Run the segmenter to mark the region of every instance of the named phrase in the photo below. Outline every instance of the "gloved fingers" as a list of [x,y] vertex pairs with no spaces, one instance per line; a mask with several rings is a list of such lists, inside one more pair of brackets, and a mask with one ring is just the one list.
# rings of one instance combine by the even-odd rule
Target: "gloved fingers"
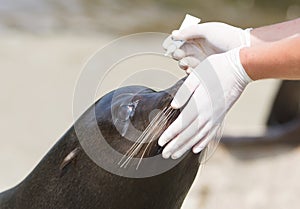
[[191,68],[187,68],[185,71],[188,75],[194,70]]
[[180,60],[186,56],[186,52],[182,49],[176,49],[172,55],[172,58],[178,61],[179,60]]
[[[170,141],[180,134],[192,124],[195,123],[194,125],[198,125],[197,127],[193,126],[187,130],[191,133],[185,133],[185,138],[188,138],[189,135],[193,135],[196,134],[197,130],[204,124],[205,124],[208,119],[211,118],[212,111],[210,108],[210,100],[204,87],[199,87],[195,92],[194,94],[179,116],[177,118],[165,131],[161,136],[159,140],[158,141],[159,146],[163,146]],[[200,98],[203,105],[200,106],[198,105]],[[198,121],[194,121],[197,117]],[[198,117],[201,113],[201,118]]]
[[204,60],[208,55],[206,53],[204,45],[206,43],[204,39],[200,39],[196,40],[195,39],[187,41],[180,47],[180,48],[185,51],[186,56],[191,56],[199,58],[199,60]]
[[191,40],[193,41],[186,42],[176,53],[176,59],[179,60],[179,67],[184,70],[189,74],[193,68],[197,67],[203,60],[207,58],[206,50],[202,47],[200,42],[195,41]]
[[192,147],[200,141],[205,141],[207,136],[208,136],[210,130],[212,126],[211,123],[206,123],[204,127],[197,130],[198,133],[193,137],[187,141],[180,147],[171,154],[171,158],[173,159],[177,159],[179,158],[192,148]]
[[199,39],[196,41],[191,41],[191,43],[194,43],[193,47],[197,47],[198,50],[197,51],[198,53],[192,56],[199,57],[199,60],[203,61],[205,59],[209,56],[218,53],[222,52],[215,46],[207,40],[205,39]]
[[164,41],[162,45],[162,47],[165,49],[163,50],[167,50],[169,46],[173,43],[172,35],[169,35]]
[[[199,130],[199,123],[201,122],[194,120],[191,124],[174,138],[170,141],[164,149],[162,153],[162,156],[167,159],[168,158],[172,155],[171,154],[175,152],[180,147],[189,140],[195,136],[195,134],[199,134],[194,130]],[[203,127],[206,121],[203,121],[201,126]]]
[[184,60],[180,60],[178,63],[178,65],[181,69],[185,71],[189,68],[188,63],[187,64]]
[[170,141],[180,133],[184,131],[197,117],[197,108],[195,102],[195,100],[191,100],[176,119],[164,132],[160,137],[158,141],[159,146],[163,146]]
[[202,61],[203,60],[207,57],[207,54],[205,52],[203,47],[202,46],[202,42],[204,41],[200,41],[190,40],[192,41],[187,41],[179,48],[174,51],[172,55],[173,59],[178,60],[180,60],[184,58],[189,56],[194,57]]
[[218,128],[218,127],[213,128],[215,129],[210,130],[207,136],[202,140],[197,143],[193,148],[194,149],[192,149],[195,154],[197,154],[203,150],[215,136],[217,134]]
[[202,24],[192,25],[180,30],[176,30],[172,31],[172,36],[173,40],[188,40],[201,38],[205,38],[206,32],[204,29],[203,25],[205,26],[205,22],[204,24]]
[[191,95],[192,95],[199,85],[199,78],[193,73],[192,72],[184,82],[177,92],[171,103],[171,105],[174,109],[178,109],[182,107],[189,99]]
[[189,57],[185,57],[179,61],[179,64],[180,68],[184,69],[191,68],[195,68],[200,64],[200,60],[194,57],[190,56]]
[[[206,130],[210,129],[212,124],[211,125],[210,119],[212,118],[213,110],[211,104],[210,98],[207,91],[205,87],[200,85],[198,87],[180,115],[180,119],[176,122],[189,124],[185,130],[179,129],[175,129],[172,131],[177,133],[173,135],[178,137],[174,139],[170,138],[176,142],[170,142],[166,147],[165,155],[162,157],[167,157],[171,155],[184,146],[184,151],[180,152],[183,153],[188,149],[190,149],[196,144],[195,140],[191,146],[189,141],[197,135],[200,130],[203,133],[207,132]],[[172,157],[172,158],[176,158],[176,155]],[[189,145],[187,148],[185,144]],[[194,119],[191,121],[190,119]],[[181,156],[181,154],[178,155]]]

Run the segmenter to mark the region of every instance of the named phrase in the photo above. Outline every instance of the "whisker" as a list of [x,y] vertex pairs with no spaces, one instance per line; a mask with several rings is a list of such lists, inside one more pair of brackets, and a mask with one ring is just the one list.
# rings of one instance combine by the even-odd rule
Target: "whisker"
[[[137,155],[145,143],[148,141],[148,143],[145,148],[141,156],[137,165],[136,170],[140,166],[141,162],[144,157],[146,152],[150,146],[151,142],[159,136],[163,131],[169,120],[169,119],[173,117],[175,113],[174,109],[170,106],[168,106],[158,113],[156,115],[135,142],[129,149],[121,159],[118,163],[118,166],[119,164],[122,169],[122,167],[126,168],[129,164],[131,160],[135,156]],[[121,162],[125,159],[123,163]]]
[[158,113],[159,115],[160,116],[155,119],[157,120],[152,120],[150,124],[147,127],[144,132],[146,133],[140,138],[137,142],[138,145],[134,148],[133,152],[131,153],[123,164],[126,162],[127,162],[124,167],[126,167],[132,158],[138,153],[141,148],[152,132],[151,128],[153,128],[157,127],[157,123],[159,123],[162,118],[162,117],[164,114],[163,110],[161,113]]
[[[150,135],[150,141],[147,145],[142,154],[142,156],[141,156],[137,166],[136,168],[137,170],[144,156],[150,145],[152,140],[158,138],[159,135],[162,134],[163,130],[169,119],[173,116],[174,112],[175,111],[166,111],[166,113],[167,113],[165,117],[161,118],[160,119],[157,123],[153,128],[160,127],[160,128],[153,133],[152,132],[152,131],[147,135]],[[145,140],[143,141],[145,141],[149,138],[145,138]],[[153,134],[152,137],[150,134]]]
[[[148,131],[159,117],[161,116],[161,113],[158,113],[146,128],[141,135],[141,137],[140,135],[136,141],[125,154],[119,162],[118,164],[120,164],[123,160],[126,156],[127,157],[129,153],[133,153],[131,151],[133,150],[134,151],[136,147],[140,144],[140,141],[142,141],[144,137],[148,132]],[[162,112],[166,109],[165,107]],[[122,166],[124,163],[120,166],[122,167]]]
[[[141,156],[136,168],[136,170],[137,170],[141,162],[144,157],[144,156],[150,145],[152,140],[156,138],[161,134],[162,134],[162,132],[163,128],[162,128],[158,130],[157,131],[153,136],[152,136],[150,141],[147,145],[144,151]],[[166,123],[168,120],[169,119],[168,116],[164,119],[166,120],[159,121],[159,123],[161,122],[164,124],[158,124],[158,126],[165,127],[163,126],[167,124]]]

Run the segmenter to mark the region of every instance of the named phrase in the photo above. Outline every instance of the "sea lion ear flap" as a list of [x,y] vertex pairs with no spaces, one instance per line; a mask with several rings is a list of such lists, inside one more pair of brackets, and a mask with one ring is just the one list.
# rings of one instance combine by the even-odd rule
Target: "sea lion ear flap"
[[60,165],[59,169],[60,169],[62,175],[62,173],[65,167],[69,165],[72,161],[76,160],[76,158],[78,154],[81,149],[82,148],[78,147],[76,148],[69,153],[64,159]]
[[279,125],[287,123],[300,118],[300,81],[283,81],[280,87],[273,103],[267,123],[267,126]]

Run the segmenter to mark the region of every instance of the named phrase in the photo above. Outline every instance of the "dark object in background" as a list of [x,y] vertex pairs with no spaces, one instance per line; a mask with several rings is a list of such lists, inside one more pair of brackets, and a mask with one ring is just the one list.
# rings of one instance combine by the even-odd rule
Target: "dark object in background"
[[246,146],[250,145],[253,146],[272,145],[277,144],[294,146],[300,144],[300,81],[283,81],[276,96],[267,121],[267,129],[266,133],[262,136],[252,136],[246,137],[242,136],[236,137],[224,136],[221,141],[227,146]]
[[283,81],[278,92],[273,104],[269,118],[266,125],[270,126],[281,125],[292,121],[300,118],[300,81]]

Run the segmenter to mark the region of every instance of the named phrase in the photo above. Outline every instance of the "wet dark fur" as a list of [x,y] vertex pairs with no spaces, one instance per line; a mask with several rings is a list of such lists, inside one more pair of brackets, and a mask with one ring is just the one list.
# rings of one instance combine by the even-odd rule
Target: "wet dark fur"
[[[194,180],[199,167],[198,156],[190,152],[177,166],[166,172],[156,176],[145,178],[128,178],[119,176],[108,172],[95,164],[80,147],[81,147],[73,126],[65,134],[47,154],[27,178],[18,185],[10,190],[0,194],[0,208],[3,209],[179,209]],[[165,91],[160,92],[156,92],[148,88],[137,86],[121,88],[118,93],[127,92],[141,92],[137,95],[141,100],[140,106],[132,119],[134,126],[142,130],[149,124],[148,113],[155,108],[161,109],[171,101],[172,97],[182,82],[181,81],[173,87]],[[112,92],[103,97],[96,103],[95,107],[97,122],[108,143],[121,153],[125,153],[133,143],[124,139],[116,130],[112,123],[110,105],[112,96],[114,92]],[[161,148],[158,148],[156,141],[150,148],[146,157],[154,155],[161,152]],[[81,123],[82,128],[89,129],[91,124],[88,119]],[[82,117],[88,116],[93,109],[89,109]],[[89,142],[89,135],[84,139]],[[109,162],[109,155],[107,159]]]

